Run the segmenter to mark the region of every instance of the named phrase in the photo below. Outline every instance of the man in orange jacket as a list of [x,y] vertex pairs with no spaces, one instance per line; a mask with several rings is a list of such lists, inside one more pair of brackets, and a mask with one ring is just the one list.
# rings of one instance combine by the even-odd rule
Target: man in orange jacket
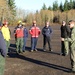
[[33,21],[33,24],[29,31],[29,32],[31,35],[31,52],[35,51],[33,50],[37,51],[36,47],[38,39],[39,36],[41,31],[39,27],[36,26],[36,21]]

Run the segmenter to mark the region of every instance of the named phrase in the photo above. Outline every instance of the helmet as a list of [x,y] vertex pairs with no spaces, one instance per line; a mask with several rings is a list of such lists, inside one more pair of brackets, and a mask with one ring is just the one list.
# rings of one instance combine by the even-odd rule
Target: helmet
[[20,20],[19,19],[18,24],[23,22]]
[[25,25],[24,21],[22,24],[23,25]]

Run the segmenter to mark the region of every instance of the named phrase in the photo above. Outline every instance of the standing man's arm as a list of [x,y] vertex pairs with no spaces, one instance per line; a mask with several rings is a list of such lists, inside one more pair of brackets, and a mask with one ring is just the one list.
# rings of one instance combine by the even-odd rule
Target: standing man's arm
[[67,24],[66,29],[66,30],[69,34],[70,32],[71,31],[69,26]]
[[42,30],[42,35],[45,35],[44,28]]
[[28,38],[28,30],[26,28],[26,32]]
[[6,52],[6,46],[4,38],[2,34],[2,32],[0,32],[0,51],[2,56],[5,57],[6,57],[7,53]]
[[62,25],[60,28],[61,36],[62,39]]
[[51,26],[50,29],[50,33],[52,33],[53,32]]
[[39,36],[41,32],[40,28],[39,27]]
[[32,28],[31,29],[30,27],[29,32],[32,36]]
[[71,38],[66,39],[68,40],[64,39],[67,41],[67,40],[72,43],[75,41],[75,30],[73,30],[71,34]]
[[66,29],[68,37],[70,37],[70,33],[71,31],[69,26],[67,24]]

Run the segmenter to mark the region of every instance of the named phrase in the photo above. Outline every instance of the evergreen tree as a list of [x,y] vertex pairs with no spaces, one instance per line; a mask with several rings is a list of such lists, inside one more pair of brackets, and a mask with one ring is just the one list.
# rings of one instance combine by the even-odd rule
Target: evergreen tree
[[73,2],[74,1],[70,0],[70,2],[68,2],[68,10],[74,9],[73,8]]
[[73,9],[75,9],[75,0],[73,0]]
[[55,11],[59,9],[58,4],[58,2],[56,0],[53,4],[53,10]]
[[70,0],[71,10],[73,7],[73,0]]
[[11,10],[13,15],[16,15],[16,11],[15,0],[8,0],[8,4],[10,9]]
[[61,11],[62,13],[64,10],[62,3],[62,1],[59,7],[59,8]]
[[68,0],[65,0],[64,7],[64,11],[67,11],[68,9]]
[[52,7],[50,6],[49,5],[48,10],[52,10]]
[[42,9],[43,10],[47,10],[47,8],[44,2]]

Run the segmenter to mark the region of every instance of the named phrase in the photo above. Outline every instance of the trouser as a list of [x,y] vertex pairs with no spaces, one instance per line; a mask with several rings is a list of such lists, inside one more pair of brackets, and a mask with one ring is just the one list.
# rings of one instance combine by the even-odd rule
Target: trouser
[[22,52],[23,46],[23,38],[17,38],[16,43],[16,48],[17,52]]
[[36,48],[37,43],[38,39],[39,38],[33,37],[31,37],[31,50],[35,50]]
[[15,35],[15,43],[17,43],[17,37]]
[[27,40],[27,38],[23,38],[24,43],[23,46],[23,51],[25,51],[26,44]]
[[75,71],[75,48],[71,47],[71,53],[70,51],[71,58],[71,62],[72,70]]
[[9,51],[10,41],[5,40],[6,48],[6,49],[7,55]]
[[51,43],[50,37],[48,37],[44,36],[43,41],[43,49],[47,48],[46,47],[46,43],[48,43],[49,49],[50,50],[51,50],[51,46],[50,41]]
[[61,53],[64,55],[68,55],[69,51],[69,42],[67,41],[62,41],[61,44]]
[[5,58],[4,57],[0,55],[0,75],[4,75],[4,71],[5,65]]

